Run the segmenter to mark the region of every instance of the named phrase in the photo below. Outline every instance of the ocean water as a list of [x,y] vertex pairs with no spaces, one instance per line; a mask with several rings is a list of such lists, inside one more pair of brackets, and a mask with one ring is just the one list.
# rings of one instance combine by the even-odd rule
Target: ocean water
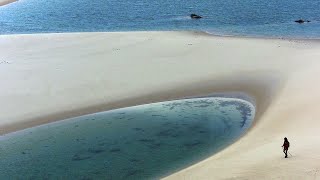
[[[320,37],[320,0],[203,0],[199,1],[189,0],[86,0],[19,0],[21,1],[0,8],[0,34],[34,33],[51,32],[69,32],[124,31],[165,30],[193,30],[206,31],[213,34],[220,35],[229,35],[263,37],[316,38]],[[192,12],[203,16],[203,19],[193,20],[188,17]],[[312,23],[298,24],[293,21],[301,18],[309,20]]]
[[255,110],[252,104],[242,100],[227,98],[215,98],[211,97],[179,100],[143,105],[104,112],[74,118],[23,130],[0,137],[0,179],[153,179],[165,176],[207,158],[236,140],[249,128],[254,118]]

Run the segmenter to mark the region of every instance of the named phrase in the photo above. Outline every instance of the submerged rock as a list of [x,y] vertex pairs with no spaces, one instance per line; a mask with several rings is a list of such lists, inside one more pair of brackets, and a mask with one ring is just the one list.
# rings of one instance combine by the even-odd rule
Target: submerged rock
[[295,20],[295,22],[301,24],[307,22],[311,22],[308,20],[298,19],[300,20]]
[[192,14],[189,16],[193,19],[198,19],[202,18],[202,17],[196,14]]

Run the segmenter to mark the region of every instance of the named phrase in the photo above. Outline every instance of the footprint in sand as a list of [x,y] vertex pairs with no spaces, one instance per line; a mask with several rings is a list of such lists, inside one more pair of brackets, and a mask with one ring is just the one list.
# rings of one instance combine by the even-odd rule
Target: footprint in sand
[[11,64],[11,62],[7,61],[0,61],[0,64]]

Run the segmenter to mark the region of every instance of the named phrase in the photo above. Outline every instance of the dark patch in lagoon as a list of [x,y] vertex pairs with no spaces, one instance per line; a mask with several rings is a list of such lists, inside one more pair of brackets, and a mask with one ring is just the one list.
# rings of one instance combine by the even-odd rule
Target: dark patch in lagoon
[[155,134],[155,136],[159,136],[157,137],[162,136],[166,137],[175,135],[177,132],[173,129],[165,129],[167,130],[163,130]]
[[164,126],[164,127],[172,125],[172,123],[170,122],[166,122],[161,125]]
[[90,153],[98,154],[106,151],[102,149],[95,149],[89,148],[88,151]]
[[167,117],[163,115],[153,114],[152,117],[165,117],[163,118]]
[[140,162],[140,160],[136,159],[131,159],[128,161],[135,163]]
[[144,142],[148,143],[152,142],[151,143],[155,141],[154,139],[139,139],[140,142]]
[[184,146],[188,148],[193,148],[191,147],[197,146],[203,144],[203,142],[199,141],[195,141],[193,142],[185,143]]
[[84,176],[86,177],[81,177],[81,180],[93,180],[93,178],[88,177]]
[[[6,168],[6,162],[17,162],[10,169],[14,169],[16,174],[32,174],[34,178],[46,177],[39,172],[39,167],[50,166],[50,178],[57,179],[57,174],[68,173],[68,176],[76,178],[87,177],[98,179],[102,177],[140,179],[150,179],[162,176],[190,165],[209,156],[224,146],[220,144],[229,144],[240,135],[248,126],[238,127],[245,121],[246,126],[250,122],[251,114],[239,107],[233,102],[228,104],[217,100],[196,100],[188,99],[187,102],[172,102],[149,105],[129,108],[127,112],[119,117],[118,113],[127,109],[117,110],[93,115],[97,121],[86,121],[93,119],[91,115],[81,117],[53,124],[48,128],[35,128],[26,131],[29,139],[25,141],[19,135],[13,136],[10,144],[10,140],[1,142],[0,147],[8,155],[1,158],[0,166]],[[18,161],[12,161],[9,151],[2,147],[13,146],[9,149],[29,147],[35,147],[29,151],[18,151]],[[14,177],[14,172],[9,170],[2,172],[0,177],[6,179]],[[28,162],[30,158],[34,159],[32,168]],[[237,116],[229,116],[232,110]],[[72,162],[76,162],[77,166],[71,166]],[[218,147],[213,146],[217,141]],[[32,130],[33,134],[28,133]]]
[[144,132],[144,129],[140,128],[133,128],[133,130],[137,131]]
[[132,176],[143,173],[143,171],[141,170],[130,170],[125,176],[125,178],[130,178]]
[[196,107],[205,108],[211,106],[208,104],[203,104],[205,105],[194,106]]
[[86,160],[92,158],[89,156],[83,156],[76,154],[72,157],[72,161],[79,161]]
[[114,149],[110,149],[109,152],[115,153],[116,152],[120,152],[121,151],[120,148],[112,148]]
[[251,113],[251,109],[249,105],[239,101],[233,100],[229,101],[219,101],[219,105],[223,107],[230,106],[235,106],[237,110],[241,112],[242,117],[243,121],[241,122],[240,126],[242,129],[245,125],[247,120],[248,120],[248,116],[249,116],[253,115]]

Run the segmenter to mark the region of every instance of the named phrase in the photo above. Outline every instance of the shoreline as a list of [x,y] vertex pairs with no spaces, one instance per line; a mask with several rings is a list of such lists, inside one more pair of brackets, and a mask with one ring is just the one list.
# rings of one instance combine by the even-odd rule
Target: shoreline
[[[92,34],[102,33],[100,34],[109,33],[150,33],[154,32],[155,33],[164,32],[171,33],[169,32],[187,33],[211,37],[229,38],[234,39],[236,38],[241,39],[246,39],[267,40],[282,40],[304,42],[316,42],[316,43],[320,42],[320,37],[316,38],[290,37],[277,37],[263,36],[255,35],[257,36],[243,35],[222,35],[210,33],[206,31],[202,30],[159,30],[141,31],[137,31],[133,30],[135,31],[90,31],[76,32],[78,31],[72,32],[47,32],[23,33],[13,34],[15,33],[9,34],[0,34],[0,36],[17,36],[22,35],[20,36],[35,35],[40,35],[53,34],[51,35],[60,34],[87,34],[94,33]],[[15,0],[12,2],[14,2],[19,0]]]
[[[256,109],[255,105],[251,102],[240,98],[224,96],[214,96],[208,95],[210,96],[203,96],[191,97],[180,99],[175,99],[167,101],[163,101],[155,102],[147,104],[142,104],[131,106],[114,109],[113,109],[106,111],[102,111],[90,114],[87,114],[79,116],[72,117],[70,118],[53,121],[44,124],[40,124],[35,126],[30,127],[15,131],[10,132],[5,134],[1,134],[0,137],[0,141],[5,137],[17,134],[21,132],[22,133],[27,130],[33,128],[43,127],[50,124],[51,125],[53,125],[57,123],[62,123],[76,118],[80,118],[82,116],[89,116],[94,115],[103,114],[110,111],[118,111],[123,110],[127,108],[138,108],[136,107],[152,104],[163,103],[167,103],[167,102],[180,100],[195,99],[200,99],[215,98],[225,100],[236,100],[242,102],[244,102],[250,105],[254,114],[250,124],[254,124],[253,123],[255,120],[255,109]],[[247,133],[246,132],[245,130],[243,134]],[[239,140],[242,137],[238,137]],[[251,125],[250,127],[247,129],[250,129]]]
[[0,6],[8,5],[9,4],[17,1],[19,0],[0,0]]
[[[169,148],[175,149],[179,153],[186,151],[192,151],[189,158],[183,158],[180,153],[180,159],[184,162],[178,161],[164,161],[162,168],[156,167],[156,171],[151,171],[145,165],[135,164],[138,170],[146,168],[144,172],[152,172],[150,173],[142,173],[141,177],[157,178],[166,176],[180,170],[208,157],[212,154],[224,148],[239,138],[247,129],[253,121],[254,109],[252,104],[243,100],[231,98],[226,98],[204,97],[200,98],[156,103],[155,104],[130,107],[113,111],[98,113],[51,123],[47,125],[43,125],[9,134],[4,136],[0,136],[0,140],[7,148],[19,151],[24,149],[23,144],[31,149],[25,154],[14,153],[14,158],[20,161],[30,154],[38,157],[38,161],[46,162],[43,158],[48,158],[45,154],[41,159],[37,154],[41,155],[41,149],[35,149],[21,138],[29,139],[39,145],[42,143],[54,149],[48,156],[53,155],[59,157],[65,153],[70,155],[63,159],[67,164],[71,154],[78,154],[88,149],[103,150],[108,152],[108,146],[102,146],[100,141],[107,143],[111,140],[113,146],[122,150],[118,153],[109,153],[102,155],[108,157],[112,154],[116,156],[130,155],[124,150],[133,146],[138,147],[144,147],[146,142],[140,138],[148,137],[148,141],[165,142],[170,143]],[[131,155],[127,156],[128,160],[134,158],[147,163],[154,160],[148,158],[152,154],[147,148],[146,154],[150,153],[149,156],[135,157],[135,153],[130,153]],[[189,142],[195,142],[194,137],[207,145],[202,148],[195,146],[180,150]],[[167,134],[159,136],[159,132],[166,132],[173,128],[177,128],[183,136],[179,135],[174,138]],[[168,147],[162,144],[156,147],[156,150],[159,154],[153,154],[158,157],[161,154],[166,154]],[[52,167],[51,173],[54,178],[62,175],[54,169],[56,162],[48,163],[48,167]],[[198,119],[191,118],[194,113],[199,113],[209,119],[209,122]],[[231,118],[231,124],[211,117],[219,116]],[[69,175],[79,177],[78,174],[84,174],[93,178],[96,174],[84,173],[81,171],[75,174],[69,173]],[[25,168],[32,172],[40,163],[35,163],[34,167],[25,164]],[[102,177],[119,176],[119,173],[110,173],[106,172]],[[131,163],[127,165],[116,166],[118,172],[125,167],[129,168]],[[97,136],[100,140],[98,145],[86,139],[97,139]],[[211,139],[222,138],[216,145],[212,144]],[[96,159],[91,161],[81,161],[83,164],[94,163],[100,159]],[[136,129],[143,130],[143,133],[130,133]],[[40,172],[35,177],[42,177],[48,173]],[[122,134],[124,141],[117,141],[117,137]],[[8,173],[7,177],[15,177],[15,173]],[[229,133],[219,131],[220,127],[227,130]],[[9,158],[4,157],[4,162],[10,162],[10,155]],[[73,150],[63,149],[67,146],[73,147]],[[140,118],[143,113],[150,118]],[[92,158],[92,151],[85,154]],[[205,153],[202,149],[210,150],[211,153]],[[4,150],[5,155],[13,151]],[[26,174],[22,171],[18,170],[17,174]],[[230,138],[216,135],[221,133]],[[161,155],[160,158],[174,159]],[[217,138],[203,138],[208,136],[214,136]],[[15,168],[21,163],[17,163],[11,168]],[[188,118],[176,118],[181,115]],[[148,121],[154,118],[158,119],[155,121]],[[191,107],[198,109],[193,112]],[[101,141],[105,138],[110,139],[107,141]],[[128,138],[134,143],[128,143]],[[130,121],[135,118],[138,122]],[[79,145],[78,139],[83,143]],[[218,106],[221,102],[225,105]],[[204,129],[200,134],[199,129]],[[125,154],[117,154],[125,151]],[[15,139],[21,141],[19,144]],[[173,116],[168,116],[167,112]],[[164,122],[169,123],[164,126]],[[60,139],[67,140],[61,142]],[[125,171],[121,174],[129,173]],[[163,168],[167,166],[172,168]],[[226,114],[223,112],[231,112]],[[109,129],[111,133],[107,133]],[[9,142],[17,142],[12,144]],[[244,118],[243,113],[246,114]]]
[[[275,39],[268,40],[264,39],[221,37],[206,35],[200,33],[168,31],[169,32],[137,32],[38,34],[0,36],[0,48],[3,52],[2,57],[7,63],[0,63],[0,81],[1,85],[0,94],[0,133],[3,134],[50,122],[93,113],[131,106],[176,99],[209,95],[213,93],[242,92],[255,99],[256,111],[254,121],[246,133],[232,145],[203,161],[167,177],[171,179],[205,179],[209,177],[218,179],[239,177],[246,179],[265,178],[269,179],[283,177],[302,177],[309,178],[314,177],[296,165],[303,164],[304,168],[313,169],[320,168],[316,163],[320,159],[315,156],[320,149],[320,144],[317,138],[318,116],[320,86],[313,82],[320,67],[320,45],[319,41],[298,41]],[[275,148],[284,136],[294,137],[291,144],[301,144],[294,147],[294,154],[300,155],[285,163],[280,150]],[[304,154],[305,150],[314,158],[309,159]],[[291,173],[283,176],[284,169]],[[279,164],[275,170],[271,164]]]

